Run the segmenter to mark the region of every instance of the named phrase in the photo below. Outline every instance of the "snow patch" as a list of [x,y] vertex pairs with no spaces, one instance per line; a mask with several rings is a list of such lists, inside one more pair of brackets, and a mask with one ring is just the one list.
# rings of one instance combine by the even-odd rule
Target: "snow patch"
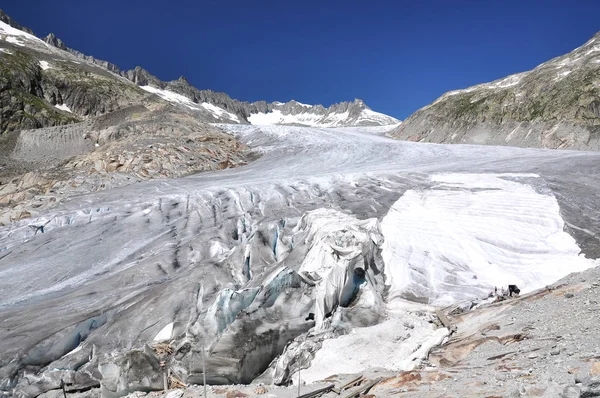
[[198,110],[203,109],[209,112],[214,116],[219,119],[225,118],[240,123],[239,119],[235,114],[228,112],[221,108],[209,103],[198,104],[183,95],[173,92],[169,90],[165,90],[150,86],[139,86],[144,90],[155,94],[167,101],[185,106],[192,110]]
[[315,127],[331,127],[342,126],[348,118],[349,114],[348,112],[338,113],[334,113],[327,115],[319,115],[312,113],[302,113],[294,115],[285,115],[279,110],[273,110],[272,112],[266,113],[251,114],[248,120],[252,125],[264,125],[287,124],[294,124]]
[[235,114],[228,112],[221,108],[209,103],[202,103],[201,107],[202,106],[218,118],[226,118],[234,121],[239,123],[240,121],[238,117]]
[[[359,115],[351,117],[348,111],[336,113],[317,114],[312,110],[313,106],[305,104],[292,100],[291,102],[309,109],[300,111],[300,113],[286,115],[279,109],[275,109],[267,113],[258,113],[250,115],[248,121],[253,125],[275,125],[279,124],[288,125],[298,125],[314,127],[337,127],[368,124],[381,125],[387,125],[398,124],[399,120],[387,115],[367,109],[363,109]],[[279,102],[274,105],[284,105]]]
[[6,41],[13,44],[23,47],[26,45],[20,40],[15,37],[12,37],[10,36],[6,38]]
[[555,81],[559,81],[563,79],[565,77],[572,73],[572,70],[567,70],[562,72],[561,72],[557,74],[557,77],[553,80]]
[[140,86],[140,88],[148,92],[153,93],[166,100],[175,103],[183,105],[193,110],[198,110],[198,105],[188,98],[180,94],[167,90],[157,88],[150,86]]
[[313,106],[311,105],[306,104],[302,103],[301,103],[295,100],[290,101],[293,102],[303,107],[311,108]]
[[174,323],[172,322],[163,327],[159,333],[154,337],[153,341],[158,342],[170,340],[172,337]]
[[593,47],[584,54],[586,56],[591,54],[595,52],[599,52],[600,50],[600,46],[597,45]]
[[492,89],[501,88],[507,88],[519,84],[520,81],[524,74],[515,74],[517,75],[512,75],[493,83],[487,84],[484,85],[484,88]]
[[390,125],[395,124],[399,122],[398,120],[390,116],[386,115],[382,113],[376,112],[370,109],[364,109],[356,121],[357,125],[362,122],[369,122],[376,123],[382,125]]
[[23,39],[36,41],[44,43],[43,41],[36,37],[30,34],[15,28],[1,21],[0,22],[0,38],[10,43],[15,44],[21,46],[25,46]]
[[46,61],[42,61],[44,60],[40,61],[39,60],[39,64],[42,70],[47,70],[53,67]]
[[[436,329],[434,325],[428,322],[428,318],[406,311],[399,311],[383,322],[373,326],[355,329],[349,334],[332,339],[328,339],[323,342],[321,349],[317,352],[308,369],[302,369],[300,376],[302,382],[309,383],[315,382],[335,374],[349,374],[362,373],[365,369],[382,368],[394,371],[408,371],[417,367],[433,347],[439,344],[449,333],[446,328]],[[297,373],[290,378],[297,384],[298,378]]]
[[72,111],[67,105],[63,104],[57,104],[53,106],[60,110],[67,112],[72,113]]

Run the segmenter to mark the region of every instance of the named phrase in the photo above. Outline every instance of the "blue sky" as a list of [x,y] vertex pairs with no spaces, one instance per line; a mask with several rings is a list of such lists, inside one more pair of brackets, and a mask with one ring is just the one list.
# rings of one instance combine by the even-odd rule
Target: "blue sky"
[[39,37],[53,32],[69,46],[82,52],[112,62],[125,70],[140,65],[162,80],[173,80],[183,75],[198,88],[225,92],[234,98],[249,101],[286,101],[293,99],[306,103],[320,103],[326,106],[339,101],[361,98],[373,109],[403,119],[419,108],[433,101],[446,91],[465,87],[529,69],[553,57],[566,53],[585,42],[600,30],[600,1],[511,1],[476,1],[444,0],[400,1],[310,0],[296,1],[122,0],[89,1],[85,0],[17,0],[3,3],[0,7],[21,24],[30,27]]

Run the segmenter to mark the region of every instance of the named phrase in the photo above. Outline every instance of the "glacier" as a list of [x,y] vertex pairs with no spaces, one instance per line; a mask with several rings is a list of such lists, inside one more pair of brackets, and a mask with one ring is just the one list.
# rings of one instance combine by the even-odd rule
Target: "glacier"
[[[453,146],[396,141],[386,137],[384,127],[315,128],[295,126],[219,125],[262,156],[241,168],[204,173],[173,180],[155,180],[72,198],[42,216],[0,227],[0,390],[28,398],[59,387],[62,379],[78,390],[100,386],[104,397],[122,396],[134,390],[162,389],[162,371],[149,365],[165,359],[172,375],[186,383],[202,383],[202,357],[206,358],[208,384],[249,383],[260,380],[285,385],[297,380],[298,369],[304,382],[316,381],[333,374],[377,367],[403,371],[417,365],[449,332],[434,323],[433,307],[485,297],[496,286],[514,282],[528,291],[539,288],[567,274],[597,265],[600,161],[599,153],[458,145]],[[170,346],[168,355],[157,351],[157,344]],[[37,233],[31,225],[44,225],[44,233]]]

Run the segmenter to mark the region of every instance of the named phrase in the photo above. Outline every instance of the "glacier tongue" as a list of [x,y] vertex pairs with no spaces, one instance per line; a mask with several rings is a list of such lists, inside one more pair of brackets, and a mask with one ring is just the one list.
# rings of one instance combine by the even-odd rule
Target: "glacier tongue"
[[[529,290],[593,264],[578,256],[579,248],[563,229],[565,224],[586,253],[598,254],[598,154],[489,147],[428,145],[390,140],[382,135],[382,128],[317,129],[304,127],[228,125],[227,129],[264,156],[247,166],[167,181],[153,181],[75,198],[43,216],[0,227],[0,332],[0,391],[23,390],[33,397],[60,386],[59,368],[75,378],[74,388],[87,388],[102,382],[107,395],[120,396],[136,389],[162,388],[162,374],[149,369],[159,355],[151,346],[169,346],[171,372],[186,383],[202,383],[202,356],[206,357],[209,384],[248,383],[269,367],[261,379],[287,384],[300,367],[305,380],[382,365],[404,370],[415,364],[447,331],[432,324],[427,302],[438,303],[484,296],[497,284],[514,282]],[[402,297],[421,301],[408,308]],[[45,225],[45,233],[34,233],[37,225]]]

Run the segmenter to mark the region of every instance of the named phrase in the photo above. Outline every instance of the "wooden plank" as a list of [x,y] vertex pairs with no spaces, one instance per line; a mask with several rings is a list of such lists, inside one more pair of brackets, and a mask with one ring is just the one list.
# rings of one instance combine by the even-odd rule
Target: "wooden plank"
[[443,326],[445,327],[452,333],[456,332],[457,329],[455,325],[453,325],[443,312],[436,308],[435,312],[437,316],[440,320]]
[[330,391],[334,388],[334,384],[332,384],[317,390],[307,393],[298,396],[298,398],[315,398],[321,395]]
[[335,387],[334,386],[333,391],[339,395],[341,392],[355,385],[360,382],[363,378],[362,374],[361,376],[360,374],[359,376],[352,380],[339,387]]
[[373,380],[365,385],[360,387],[357,389],[344,396],[344,398],[353,398],[358,397],[361,393],[366,392],[371,389],[374,385],[380,382],[382,380],[379,378],[374,380]]

